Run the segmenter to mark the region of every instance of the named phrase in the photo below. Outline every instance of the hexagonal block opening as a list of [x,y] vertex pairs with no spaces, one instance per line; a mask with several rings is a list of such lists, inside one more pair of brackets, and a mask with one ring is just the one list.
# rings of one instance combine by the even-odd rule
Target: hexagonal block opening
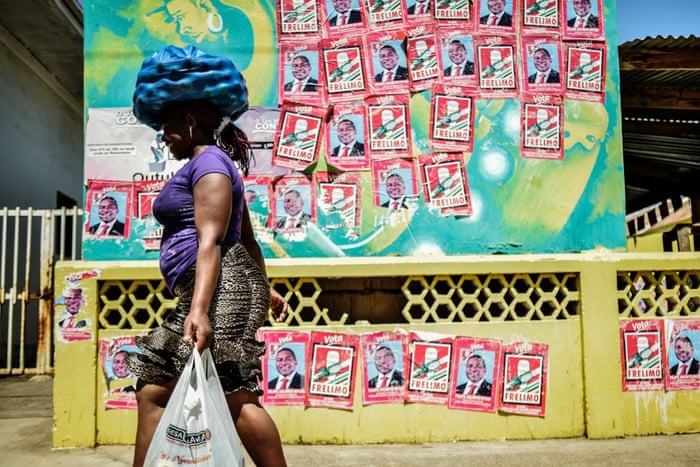
[[425,278],[416,278],[412,277],[406,281],[403,287],[404,291],[408,296],[421,297],[426,293],[429,288],[428,283]]
[[482,288],[482,284],[477,277],[473,276],[465,276],[462,280],[458,282],[457,288],[461,290],[464,295],[468,296],[472,296],[478,293],[478,291]]
[[131,320],[138,325],[147,325],[151,320],[155,320],[155,313],[150,309],[134,309],[129,313]]
[[446,278],[436,278],[432,281],[431,286],[431,292],[435,295],[443,296],[447,296],[453,293],[455,286],[450,277]]
[[524,276],[520,275],[515,277],[514,281],[512,283],[512,287],[513,291],[522,294],[529,294],[533,288],[534,285],[532,281],[529,276]]
[[488,307],[487,311],[489,316],[494,319],[506,318],[507,308],[504,303],[498,302],[492,302]]
[[109,281],[102,284],[99,292],[102,303],[109,302],[119,302],[126,294],[126,285],[120,282],[116,281]]
[[508,287],[508,283],[504,276],[498,275],[494,275],[492,276],[488,276],[487,280],[484,283],[484,288],[489,290],[492,294],[496,294],[503,293]]
[[107,323],[107,327],[118,327],[121,323],[126,317],[124,312],[120,309],[104,309],[100,315],[100,318],[103,323]]
[[419,304],[413,304],[404,309],[403,314],[409,316],[408,321],[423,321],[426,316],[428,312],[424,307]]

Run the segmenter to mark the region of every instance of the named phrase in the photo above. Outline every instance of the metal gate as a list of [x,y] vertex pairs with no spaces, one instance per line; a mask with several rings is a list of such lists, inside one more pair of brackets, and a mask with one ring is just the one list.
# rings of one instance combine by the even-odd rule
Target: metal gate
[[54,265],[56,260],[75,260],[80,258],[82,209],[75,207],[56,209],[0,209],[0,375],[39,374],[53,373],[52,324],[54,294],[53,287]]

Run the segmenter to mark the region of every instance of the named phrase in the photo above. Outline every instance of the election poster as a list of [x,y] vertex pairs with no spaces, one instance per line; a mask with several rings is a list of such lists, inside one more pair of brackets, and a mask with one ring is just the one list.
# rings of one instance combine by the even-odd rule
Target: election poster
[[352,410],[354,406],[355,375],[358,358],[360,341],[359,336],[355,335],[327,332],[312,331],[310,335],[310,353],[308,358],[309,376],[307,384],[308,405],[312,407],[322,407]]
[[401,331],[378,331],[360,335],[362,355],[363,377],[363,405],[386,403],[400,403],[404,401],[406,394],[406,385],[407,379],[406,375],[408,350],[406,333]]
[[695,390],[700,389],[700,319],[696,318],[665,320],[666,349],[664,353],[665,387],[666,391],[685,390]]
[[545,417],[546,412],[546,401],[548,381],[548,365],[549,357],[547,344],[526,342],[513,342],[503,346],[503,361],[502,378],[498,411],[531,416]]
[[447,405],[452,361],[453,343],[453,336],[427,332],[411,331],[408,336],[409,362],[409,369],[406,401],[433,404]]
[[502,362],[502,344],[501,340],[461,336],[454,339],[454,352],[448,406],[453,409],[457,409],[484,412],[495,412],[497,404],[502,374],[501,368]]
[[619,322],[620,345],[622,368],[622,384],[624,392],[664,390],[663,350],[664,336],[664,320],[640,319],[626,319]]
[[265,353],[262,359],[262,367],[263,377],[262,384],[264,392],[262,399],[263,403],[270,405],[304,405],[306,399],[307,363],[307,357],[309,346],[309,333],[293,331],[280,331],[261,329],[257,338],[265,342]]

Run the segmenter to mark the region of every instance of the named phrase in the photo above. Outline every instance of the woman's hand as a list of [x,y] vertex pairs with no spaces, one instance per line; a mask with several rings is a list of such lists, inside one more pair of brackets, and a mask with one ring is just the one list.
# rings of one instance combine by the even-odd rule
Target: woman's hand
[[211,345],[212,331],[209,319],[206,314],[201,313],[189,312],[184,323],[184,329],[183,340],[186,342],[194,342],[197,348],[200,353]]
[[283,322],[287,315],[288,304],[284,297],[272,287],[270,287],[270,308],[274,317],[276,322]]

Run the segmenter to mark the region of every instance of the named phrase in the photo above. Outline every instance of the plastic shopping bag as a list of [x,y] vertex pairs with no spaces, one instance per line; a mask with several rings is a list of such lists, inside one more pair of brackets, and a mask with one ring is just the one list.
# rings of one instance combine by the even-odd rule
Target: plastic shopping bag
[[231,467],[244,466],[244,457],[209,348],[201,353],[194,349],[164,411],[146,455],[145,467],[165,467],[187,465],[214,467],[222,466]]

